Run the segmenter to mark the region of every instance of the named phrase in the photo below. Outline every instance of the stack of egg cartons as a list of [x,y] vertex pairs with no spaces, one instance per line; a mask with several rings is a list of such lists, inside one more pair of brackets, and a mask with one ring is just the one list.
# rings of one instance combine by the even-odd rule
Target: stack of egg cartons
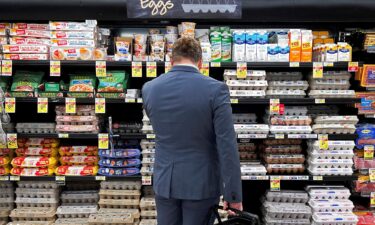
[[265,225],[287,224],[310,225],[310,219],[312,212],[310,207],[306,203],[308,200],[308,196],[306,192],[302,191],[286,190],[282,190],[284,191],[276,192],[268,191],[266,194],[265,199],[263,203],[263,209],[264,219]]
[[13,169],[12,167],[11,173],[12,175],[21,176],[43,176],[52,175],[56,166],[58,162],[57,157],[58,153],[57,149],[59,145],[59,139],[31,138],[28,139],[18,139],[18,147],[15,151],[17,157],[13,158],[12,163]]
[[65,104],[64,106],[56,106],[55,110],[56,114],[56,132],[61,133],[98,133],[99,131],[100,120],[99,116],[95,114],[95,105],[80,105],[76,106],[76,113],[70,114],[66,113],[66,108]]
[[72,185],[67,185],[67,190],[63,191],[60,196],[61,201],[61,205],[57,209],[57,213],[58,218],[55,223],[55,225],[70,225],[77,224],[81,225],[88,224],[88,217],[92,214],[97,213],[98,209],[98,203],[99,197],[98,190],[95,186],[90,183],[72,183]]
[[1,225],[5,225],[8,221],[8,218],[12,209],[13,209],[14,203],[14,192],[13,183],[9,182],[0,182],[0,223]]
[[306,189],[308,192],[310,197],[309,204],[312,208],[313,212],[312,221],[313,219],[313,225],[356,225],[358,221],[357,217],[352,211],[354,207],[353,203],[349,200],[350,194],[350,190],[343,186],[307,186]]
[[268,72],[267,75],[268,85],[268,89],[266,94],[271,98],[302,98],[306,96],[306,91],[309,85],[307,81],[302,80],[302,72]]
[[51,225],[55,220],[56,209],[59,203],[59,188],[56,182],[44,182],[24,181],[20,181],[16,190],[16,199],[15,201],[17,208],[12,210],[10,216],[13,222],[10,224],[17,225],[30,224]]
[[308,111],[307,115],[314,119],[318,116],[339,115],[339,108],[335,105],[314,105],[312,106],[308,106]]
[[320,145],[319,141],[314,141],[308,142],[308,152],[309,160],[308,158],[309,165],[308,169],[311,174],[320,176],[325,175],[349,175],[353,174],[353,169],[352,171],[354,153],[353,150],[355,146],[354,141],[341,141],[328,141],[328,149],[322,149]]
[[156,219],[157,215],[156,208],[155,195],[152,189],[152,186],[144,186],[143,189],[143,196],[140,203],[141,213],[141,225],[156,225],[157,223]]
[[269,128],[268,124],[257,124],[256,121],[256,115],[254,114],[233,114],[233,119],[235,132],[238,134],[238,138],[242,138],[242,136],[247,136],[253,134],[261,134],[265,135],[269,133]]
[[13,23],[11,29],[9,29],[9,34],[10,36],[8,45],[3,45],[3,54],[4,59],[13,60],[48,60],[49,58],[50,37],[49,24],[40,24],[18,23]]
[[16,129],[18,133],[35,134],[46,134],[55,133],[55,123],[17,123],[16,128]]
[[9,165],[12,159],[13,155],[13,150],[6,148],[0,148],[0,176],[4,176],[9,175],[10,171]]
[[142,165],[141,174],[144,176],[149,176],[153,175],[154,164],[155,154],[155,141],[153,140],[147,139],[143,139],[140,144],[142,149]]
[[268,84],[265,79],[266,75],[266,71],[256,70],[248,70],[246,78],[237,78],[237,70],[224,70],[224,79],[229,88],[230,92],[230,97],[233,98],[261,97],[265,97],[265,91],[267,88]]
[[154,131],[149,119],[145,111],[143,111],[143,117],[142,122],[143,120],[142,132],[145,134],[154,134]]
[[[89,219],[89,225],[103,224],[110,225],[108,224],[138,225],[140,221],[140,214],[139,210],[141,191],[141,181],[123,181],[119,182],[103,181],[101,184],[100,193],[99,191],[100,198],[99,203],[100,209],[96,215],[91,215]],[[108,221],[101,222],[105,217]]]
[[350,86],[350,81],[351,74],[346,71],[325,71],[322,78],[313,78],[311,73],[309,82],[310,84],[310,88],[309,97],[316,98],[351,98],[355,97],[355,90],[349,90]]
[[270,125],[270,132],[273,134],[308,134],[312,132],[311,126],[310,125],[312,121],[311,117],[307,116],[307,108],[298,106],[285,106],[283,115],[276,115],[272,113],[268,110],[266,110],[266,115],[267,115],[265,119],[269,118]]
[[356,130],[355,126],[358,122],[358,117],[356,116],[319,116],[315,118],[315,123],[312,128],[313,128],[314,133],[319,134],[354,134]]

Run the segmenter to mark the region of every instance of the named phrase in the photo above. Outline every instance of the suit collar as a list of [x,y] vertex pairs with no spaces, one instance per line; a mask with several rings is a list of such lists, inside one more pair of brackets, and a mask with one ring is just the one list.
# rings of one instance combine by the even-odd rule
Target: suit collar
[[175,65],[175,67],[174,65],[170,71],[171,72],[183,71],[187,72],[196,73],[200,73],[198,69],[194,67],[190,66],[182,65]]

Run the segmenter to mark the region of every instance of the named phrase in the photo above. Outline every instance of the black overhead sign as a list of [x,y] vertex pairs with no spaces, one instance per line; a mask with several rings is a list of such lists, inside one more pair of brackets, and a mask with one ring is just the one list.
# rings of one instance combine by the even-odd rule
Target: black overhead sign
[[221,19],[225,18],[230,19],[240,19],[242,15],[242,0],[127,0],[127,10],[128,18],[169,18],[192,19],[205,19],[209,18],[214,19]]

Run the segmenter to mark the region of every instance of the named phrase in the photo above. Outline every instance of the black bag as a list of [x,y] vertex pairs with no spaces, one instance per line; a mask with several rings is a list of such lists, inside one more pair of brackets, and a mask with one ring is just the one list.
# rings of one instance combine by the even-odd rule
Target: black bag
[[227,208],[238,215],[235,216],[230,218],[226,221],[222,222],[219,215],[218,210],[218,209],[222,209],[224,208],[220,206],[216,206],[214,209],[214,213],[216,218],[219,222],[215,225],[260,225],[260,221],[258,216],[254,214],[249,213],[244,211],[240,211],[236,209],[229,208]]

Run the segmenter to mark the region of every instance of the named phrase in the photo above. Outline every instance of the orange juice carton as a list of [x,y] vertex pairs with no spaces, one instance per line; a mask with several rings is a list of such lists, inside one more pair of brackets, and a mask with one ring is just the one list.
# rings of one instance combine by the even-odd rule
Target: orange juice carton
[[343,61],[348,62],[352,60],[352,48],[348,43],[344,42],[338,42],[337,46],[338,52],[337,60],[339,61]]
[[300,62],[301,60],[301,31],[298,29],[291,29],[289,32],[289,37],[290,55],[290,61],[293,62]]
[[258,30],[257,33],[258,33],[257,38],[257,61],[267,61],[268,45],[267,47],[268,39],[268,34],[267,30]]
[[252,62],[256,61],[257,57],[257,44],[256,46],[257,40],[257,34],[256,30],[247,30],[246,33],[246,48],[245,46],[246,52],[246,61],[251,62]]
[[245,62],[246,60],[245,52],[246,48],[246,34],[245,30],[234,30],[233,33],[232,38],[233,36],[233,61],[238,62]]
[[337,46],[336,44],[325,44],[326,48],[325,49],[325,61],[328,62],[337,62],[338,58],[337,59],[338,55]]
[[312,60],[312,52],[313,38],[312,31],[310,30],[302,30],[301,33],[301,41],[302,39],[301,48],[301,62],[311,62]]

